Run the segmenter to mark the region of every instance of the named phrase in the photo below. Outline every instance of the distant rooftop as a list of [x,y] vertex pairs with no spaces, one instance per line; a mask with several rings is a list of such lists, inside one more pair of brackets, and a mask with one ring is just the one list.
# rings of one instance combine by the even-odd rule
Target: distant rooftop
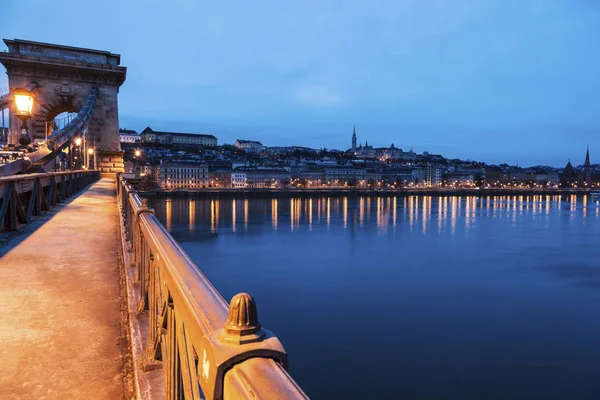
[[208,134],[186,133],[175,132],[157,131],[152,130],[150,127],[146,127],[141,133],[141,134],[148,133],[152,133],[158,135],[162,135],[167,136],[165,135],[180,136],[191,136],[196,137],[200,136],[204,137],[208,137],[212,138],[217,139],[214,135]]
[[119,133],[122,134],[138,135],[138,134],[135,130],[125,129],[119,129]]
[[246,140],[241,139],[237,139],[237,142],[241,144],[257,144],[262,146],[262,143],[258,141]]

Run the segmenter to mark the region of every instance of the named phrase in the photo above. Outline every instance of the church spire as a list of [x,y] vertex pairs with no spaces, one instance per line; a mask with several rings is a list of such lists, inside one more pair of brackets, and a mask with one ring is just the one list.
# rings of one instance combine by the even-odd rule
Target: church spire
[[584,166],[590,166],[589,151],[589,146],[588,144],[587,148],[585,161]]
[[591,170],[591,166],[589,156],[589,146],[588,144],[587,148],[585,161],[584,166],[583,176],[584,182],[587,186],[587,187],[591,187],[592,182],[591,175],[592,177]]

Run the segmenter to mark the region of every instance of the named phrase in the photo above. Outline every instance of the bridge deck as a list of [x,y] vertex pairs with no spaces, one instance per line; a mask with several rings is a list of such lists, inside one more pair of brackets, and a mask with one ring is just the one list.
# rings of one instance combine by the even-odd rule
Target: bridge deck
[[45,398],[94,399],[117,399],[124,397],[122,345],[126,349],[120,326],[120,299],[117,242],[118,238],[117,211],[114,181],[103,179],[90,187],[72,201],[45,216],[0,246],[0,361],[0,398],[39,399]]

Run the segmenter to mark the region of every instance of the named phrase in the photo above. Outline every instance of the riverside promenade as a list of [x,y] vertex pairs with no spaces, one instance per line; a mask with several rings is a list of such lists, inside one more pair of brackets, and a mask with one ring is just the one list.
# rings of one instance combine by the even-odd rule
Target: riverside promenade
[[433,188],[393,189],[385,188],[381,189],[369,188],[334,188],[321,187],[317,188],[207,188],[191,190],[156,190],[148,191],[140,190],[140,194],[146,197],[181,197],[214,198],[222,197],[227,198],[269,198],[316,197],[377,197],[400,196],[523,196],[556,195],[584,195],[589,194],[598,195],[600,192],[584,189],[549,188],[545,189],[519,188],[512,189],[500,188]]
[[2,363],[0,370],[0,399],[110,399],[131,398],[132,387],[128,382],[125,365],[130,364],[127,336],[122,327],[122,315],[118,245],[119,233],[114,179],[101,179],[64,204],[55,208],[0,244],[0,303],[2,307],[0,330],[0,356]]

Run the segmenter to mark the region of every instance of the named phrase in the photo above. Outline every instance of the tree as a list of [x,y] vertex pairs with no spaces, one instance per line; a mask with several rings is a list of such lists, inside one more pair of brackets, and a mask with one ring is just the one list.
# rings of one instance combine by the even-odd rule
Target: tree
[[140,182],[139,186],[139,190],[142,191],[148,191],[153,190],[158,188],[158,185],[156,180],[153,174],[148,174],[144,176],[143,176]]

